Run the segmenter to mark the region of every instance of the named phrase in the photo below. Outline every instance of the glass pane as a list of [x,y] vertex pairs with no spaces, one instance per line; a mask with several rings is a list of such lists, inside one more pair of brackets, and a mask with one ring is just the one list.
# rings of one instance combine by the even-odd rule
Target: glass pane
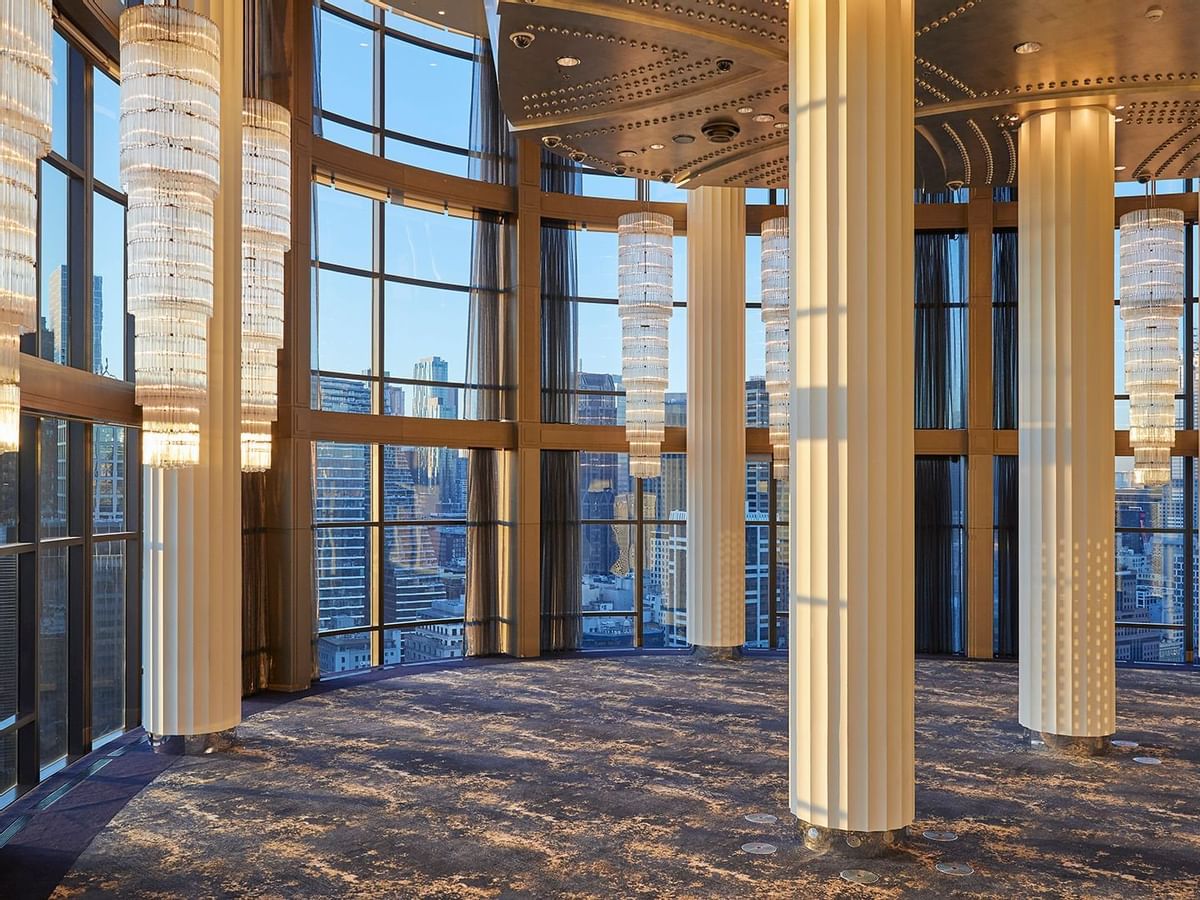
[[372,318],[374,279],[363,276],[320,270],[317,279],[319,294],[313,298],[316,333],[313,338],[314,355],[312,364],[314,369],[357,375],[373,375],[372,350]]
[[371,520],[371,494],[372,488],[371,465],[371,445],[327,442],[315,443],[314,505],[313,521],[317,523],[332,522],[365,522]]
[[18,531],[19,515],[18,482],[19,474],[19,452],[0,454],[0,544],[17,542],[19,538]]
[[384,630],[384,664],[402,664],[425,663],[463,658],[465,624],[461,622],[436,624],[425,624],[399,629]]
[[[582,520],[592,520],[627,519],[636,517],[634,498],[635,485],[629,475],[628,454],[581,452],[579,456],[580,494],[580,516]],[[612,562],[604,562],[616,552],[609,539],[597,537],[604,549],[596,549],[596,567],[605,568]],[[585,541],[585,554],[588,545]]]
[[370,527],[321,527],[314,531],[317,584],[318,612],[318,631],[362,626],[370,624],[371,565],[371,545],[374,529]]
[[436,447],[406,447],[385,445],[383,449],[384,519],[388,521],[401,521],[441,519],[467,520],[467,451]]
[[326,119],[319,123],[319,136],[334,142],[365,153],[374,153],[374,140],[372,132]]
[[422,280],[444,285],[470,286],[471,282],[471,257],[473,221],[468,218],[389,203],[385,208],[385,274]]
[[17,774],[16,769],[16,734],[11,732],[0,737],[0,807],[11,798],[4,796],[15,787]]
[[312,391],[311,404],[312,408],[328,411],[362,414],[371,414],[372,406],[370,383],[364,380],[326,376],[312,378]]
[[67,621],[69,578],[69,564],[68,547],[47,547],[41,552],[39,633],[38,656],[39,686],[38,720],[40,744],[40,764],[44,766],[57,760],[67,754],[68,660]]
[[53,38],[52,51],[53,89],[52,104],[52,151],[65,158],[68,154],[69,142],[69,65],[68,61],[72,52],[67,41],[55,31]]
[[602,615],[600,616],[586,616],[582,618],[582,635],[580,648],[585,650],[628,649],[634,646],[634,616]]
[[[481,393],[453,386],[388,383],[383,388],[385,415],[451,419],[471,417],[472,411],[479,406],[468,406],[468,394],[473,403]],[[439,356],[424,360],[419,360],[418,365],[430,370],[445,362]]]
[[384,142],[384,154],[386,159],[431,171],[465,177],[469,176],[469,157],[465,152],[459,153],[425,146],[412,141],[387,137]]
[[415,36],[448,48],[471,52],[474,46],[474,40],[472,36],[443,29],[394,12],[389,8],[384,14],[385,25],[388,29]]
[[1133,458],[1128,456],[1118,456],[1115,463],[1116,528],[1167,529],[1182,529],[1184,525],[1184,460],[1179,457],[1173,458],[1171,464],[1171,481],[1165,485],[1150,487],[1135,486],[1133,478]]
[[122,189],[119,165],[119,133],[120,91],[119,84],[100,69],[93,68],[93,154],[94,178],[117,190]]
[[373,107],[374,102],[375,40],[372,30],[327,12],[321,12],[320,76],[322,109],[367,124],[374,124]]
[[125,710],[126,543],[122,541],[97,542],[94,547],[92,569],[92,732],[94,740],[125,727]]
[[464,614],[466,561],[466,525],[446,525],[442,526],[391,526],[384,529],[383,603],[384,621],[390,623],[434,619],[461,618]]
[[586,196],[632,200],[636,198],[637,181],[633,178],[616,176],[612,174],[584,168],[581,180],[582,194]]
[[341,9],[368,20],[373,20],[375,17],[375,6],[367,0],[322,0],[322,5]]
[[686,647],[686,576],[687,538],[685,525],[644,525],[644,541],[646,570],[644,578],[643,617],[644,646],[656,646],[672,648]]
[[40,474],[40,508],[41,534],[43,538],[63,537],[69,535],[69,424],[63,419],[43,419],[41,423]]
[[1179,533],[1118,532],[1116,546],[1116,621],[1143,624],[1186,625],[1184,572],[1189,562],[1185,550],[1184,535]]
[[633,528],[625,525],[585,524],[580,528],[582,561],[582,608],[584,612],[619,611],[630,613],[633,609],[634,582],[632,552]]
[[41,357],[63,365],[70,364],[70,302],[68,256],[69,190],[69,177],[48,163],[42,163],[41,169],[40,208],[41,221],[39,270],[41,283],[40,306]]
[[770,520],[771,460],[764,458],[753,458],[746,461],[746,523],[766,523]]
[[[467,376],[466,359],[470,297],[466,292],[441,290],[388,281],[385,285],[385,317],[384,368],[386,376],[443,382],[447,381],[464,382]],[[427,388],[422,394],[423,403],[413,403],[411,414],[434,418],[455,419],[461,417],[456,395],[452,392],[432,393]]]
[[92,365],[95,373],[121,379],[126,378],[125,359],[125,208],[97,193],[94,197],[92,312],[93,316]]
[[[576,304],[578,327],[578,340],[576,358],[578,362],[578,387],[583,390],[621,390],[620,381],[622,371],[621,324],[616,304],[581,303]],[[589,403],[586,408],[586,419],[584,403],[590,400],[598,401],[602,398],[580,396],[579,424],[621,424],[623,416],[618,420],[616,398],[605,398],[608,402]],[[623,414],[623,401],[620,405]]]
[[[766,331],[760,307],[746,307],[745,316],[745,375],[747,383],[748,401],[751,381],[760,383],[765,391],[766,351]],[[750,421],[749,410],[753,408],[748,402],[748,421]]]
[[322,677],[364,669],[371,668],[371,633],[364,632],[356,634],[334,635],[323,635],[318,638],[319,671]]
[[[426,47],[389,35],[385,40],[385,78],[388,86],[419,85],[419,89],[387,90],[385,101],[385,126],[388,130],[454,147],[467,148],[470,142],[474,61]],[[449,174],[466,176],[466,157],[458,157],[459,164]]]
[[618,296],[617,277],[617,236],[615,232],[602,232],[590,229],[575,231],[578,271],[577,286],[578,296],[616,300]]
[[643,518],[676,521],[686,521],[687,499],[686,468],[686,456],[682,454],[663,454],[661,458],[661,472],[658,478],[643,479]]
[[93,527],[97,534],[126,531],[126,429],[117,426],[96,425],[93,429]]
[[369,272],[373,270],[373,219],[377,202],[363,196],[322,185],[315,185],[315,226],[314,258],[322,262],[359,269]]
[[746,645],[753,648],[765,649],[770,647],[770,527],[764,524],[747,524],[745,537]]
[[[778,525],[776,531],[777,548],[776,563],[776,587],[777,611],[781,616],[785,616],[790,612],[789,575],[790,570],[789,549],[789,528],[785,525]],[[778,646],[786,648],[787,620],[783,619],[777,635]]]
[[[0,556],[0,725],[18,713],[18,557],[13,555]],[[5,789],[4,783],[0,782],[0,793]],[[4,767],[0,761],[0,771]]]
[[1170,663],[1177,664],[1185,662],[1184,632],[1179,630],[1135,628],[1116,628],[1116,659],[1118,663]]

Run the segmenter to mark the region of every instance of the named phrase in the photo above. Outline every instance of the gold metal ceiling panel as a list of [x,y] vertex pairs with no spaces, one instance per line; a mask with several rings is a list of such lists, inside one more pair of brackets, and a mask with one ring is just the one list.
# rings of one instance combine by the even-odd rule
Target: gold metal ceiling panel
[[[787,167],[787,2],[777,0],[490,0],[504,108],[516,132],[537,137],[595,167],[689,184],[784,186]],[[1067,105],[1106,105],[1118,115],[1117,176],[1200,177],[1200,2],[1179,0],[916,0],[916,179],[924,187],[1005,185],[1017,179],[1015,126],[1033,111]],[[1029,41],[1042,45],[1039,53],[1017,54],[1014,47]],[[533,36],[524,48],[512,39],[521,34]],[[579,59],[577,67],[558,64],[562,57]],[[731,60],[728,71],[717,70],[717,60]]]

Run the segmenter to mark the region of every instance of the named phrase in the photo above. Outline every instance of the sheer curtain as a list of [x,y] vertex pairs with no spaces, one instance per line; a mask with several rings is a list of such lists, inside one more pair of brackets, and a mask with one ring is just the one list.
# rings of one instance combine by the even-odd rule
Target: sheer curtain
[[499,527],[497,458],[498,451],[491,449],[472,449],[468,457],[468,522],[465,653],[469,656],[493,655],[500,652],[500,601],[498,531]]
[[[541,571],[542,649],[548,651],[578,649],[582,636],[582,605],[578,453],[570,451],[543,451],[541,455]],[[575,234],[567,222],[546,222],[541,229],[542,353],[542,421],[550,423],[570,423],[574,418],[577,382],[578,329],[577,310],[577,264]],[[549,192],[579,194],[581,177],[576,167],[562,157],[542,151],[542,189]]]
[[915,356],[917,363],[915,378],[915,427],[929,429],[966,428],[966,272],[966,235],[948,232],[917,232],[915,239]]
[[994,651],[997,656],[1015,657],[1018,652],[1018,546],[1017,542],[1018,498],[1018,458],[1014,456],[997,456],[995,461],[994,518],[997,553],[996,565],[997,603],[996,615],[997,623],[994,639]]
[[961,457],[917,457],[915,463],[915,567],[916,651],[923,653],[956,653],[962,650],[962,485]]
[[1018,427],[1017,390],[1017,234],[1015,230],[995,231],[993,238],[993,365],[994,391],[994,427],[998,429],[1014,429]]

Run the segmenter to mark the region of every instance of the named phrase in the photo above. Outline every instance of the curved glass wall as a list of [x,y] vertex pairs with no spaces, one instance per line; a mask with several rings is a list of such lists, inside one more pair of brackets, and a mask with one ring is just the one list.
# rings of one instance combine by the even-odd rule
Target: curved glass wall
[[[125,310],[125,199],[120,189],[117,159],[119,89],[106,61],[95,51],[57,32],[53,40],[54,94],[53,151],[40,163],[38,329],[21,340],[30,375],[40,374],[37,365],[66,366],[87,372],[69,381],[71,396],[38,396],[38,415],[23,415],[20,451],[0,456],[0,806],[85,753],[137,725],[140,719],[139,587],[140,583],[140,483],[136,476],[137,430],[80,412],[89,395],[124,398],[133,421],[132,391],[104,379],[128,380],[132,328]],[[23,377],[27,386],[47,381]]]

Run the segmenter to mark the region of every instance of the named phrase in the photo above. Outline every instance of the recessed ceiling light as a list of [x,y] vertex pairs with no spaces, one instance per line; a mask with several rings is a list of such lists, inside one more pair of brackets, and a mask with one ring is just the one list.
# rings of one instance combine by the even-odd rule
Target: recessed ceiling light
[[446,14],[444,10],[438,10],[437,13],[439,16],[443,16]]
[[786,123],[776,123],[773,127],[777,130],[782,130],[788,127]]
[[1114,167],[1114,171],[1119,172],[1121,172],[1126,170],[1126,166],[1122,165],[1118,165]]
[[1115,117],[1114,121],[1116,122],[1114,123],[1119,123],[1123,122],[1123,117]]
[[775,117],[773,114],[767,113],[763,113],[753,116],[753,121],[761,123],[766,123],[774,121]]
[[562,56],[557,59],[557,65],[564,67],[573,67],[578,66],[581,62],[579,58],[571,56]]
[[747,115],[753,113],[753,107],[747,106],[743,106],[738,108],[737,113]]
[[618,152],[618,156],[622,158],[632,158],[638,156],[638,151],[631,149],[625,149]]
[[664,145],[660,143],[654,143],[650,145],[648,149],[656,151],[664,149]]
[[1125,109],[1125,105],[1117,105],[1115,108],[1116,111],[1121,111]]
[[1025,41],[1014,46],[1014,52],[1019,55],[1030,55],[1041,51],[1042,47],[1041,43],[1036,41]]
[[692,144],[695,140],[695,136],[688,134],[678,134],[673,137],[673,141],[678,144]]

